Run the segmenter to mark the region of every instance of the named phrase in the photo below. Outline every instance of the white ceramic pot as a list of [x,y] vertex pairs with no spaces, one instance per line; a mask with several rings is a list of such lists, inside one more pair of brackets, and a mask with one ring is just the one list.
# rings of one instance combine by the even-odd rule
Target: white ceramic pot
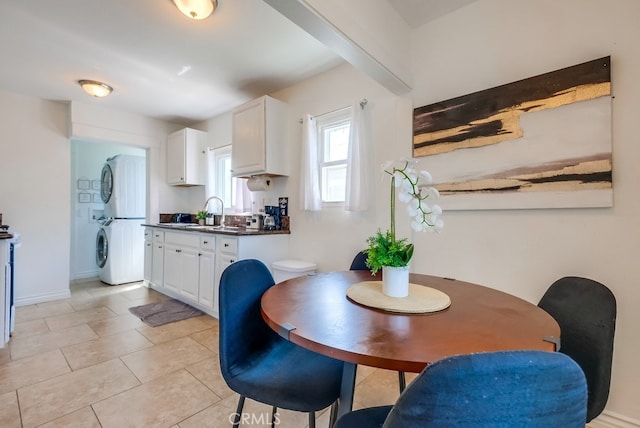
[[384,294],[390,297],[407,297],[409,290],[409,266],[398,267],[384,266],[382,268],[383,294]]

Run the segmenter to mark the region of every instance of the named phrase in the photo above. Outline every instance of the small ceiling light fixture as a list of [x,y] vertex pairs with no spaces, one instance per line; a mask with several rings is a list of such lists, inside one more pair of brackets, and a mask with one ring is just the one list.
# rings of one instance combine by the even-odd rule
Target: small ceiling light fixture
[[99,97],[99,98],[108,96],[114,89],[110,86],[102,82],[91,80],[79,80],[78,82],[84,91],[88,94],[95,97]]
[[174,3],[183,14],[192,19],[201,20],[206,18],[218,7],[218,0],[173,0]]

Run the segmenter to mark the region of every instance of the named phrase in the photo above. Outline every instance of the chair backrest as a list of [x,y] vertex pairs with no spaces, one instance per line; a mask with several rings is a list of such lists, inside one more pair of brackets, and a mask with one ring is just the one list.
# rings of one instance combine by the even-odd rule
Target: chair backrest
[[578,277],[564,277],[553,283],[544,294],[538,305],[552,316],[559,324],[561,331],[560,352],[567,354],[580,365],[586,376],[589,394],[587,416],[587,422],[599,415],[604,408],[608,399],[610,386],[616,315],[616,301],[612,292],[604,285],[594,280]]
[[262,318],[260,307],[261,295],[275,283],[269,270],[261,261],[252,259],[244,259],[236,262],[228,266],[222,273],[219,288],[219,352],[221,369],[223,376],[229,383],[228,375],[234,365],[251,358],[251,353],[267,347],[277,336],[268,326]]
[[350,266],[350,270],[370,270],[366,265],[367,255],[365,251],[360,251],[354,258]]
[[470,354],[451,357],[436,362],[426,368],[402,393],[386,419],[383,428],[453,427],[576,427],[585,428],[587,394],[585,377],[579,366],[569,357],[561,353],[540,351],[501,351],[488,353]]

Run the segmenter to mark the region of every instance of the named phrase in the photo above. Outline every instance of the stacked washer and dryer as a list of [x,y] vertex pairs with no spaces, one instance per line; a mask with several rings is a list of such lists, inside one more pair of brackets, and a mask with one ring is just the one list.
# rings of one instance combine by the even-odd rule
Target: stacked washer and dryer
[[100,220],[101,226],[96,239],[96,260],[99,270],[99,278],[103,283],[114,285],[144,280],[144,228],[140,226],[145,220],[146,190],[146,162],[145,157],[120,154],[107,159],[103,167],[101,175],[101,197],[104,204],[104,217]]

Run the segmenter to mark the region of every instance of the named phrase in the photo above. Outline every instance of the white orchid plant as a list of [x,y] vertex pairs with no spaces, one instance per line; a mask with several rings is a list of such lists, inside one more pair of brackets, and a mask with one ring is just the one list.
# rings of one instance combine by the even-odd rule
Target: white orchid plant
[[[396,187],[399,191],[398,199],[407,205],[407,212],[411,220],[411,228],[417,232],[426,231],[437,232],[443,229],[444,223],[441,218],[442,210],[440,205],[430,203],[439,198],[439,193],[436,188],[429,186],[433,179],[428,171],[418,171],[414,169],[415,161],[404,160],[399,162],[389,161],[382,165],[383,172],[391,176],[390,207],[390,229],[385,232],[378,230],[376,234],[367,239],[368,247],[366,264],[374,275],[384,266],[400,267],[407,266],[413,254],[414,245],[405,238],[400,240],[396,239],[395,222]],[[419,185],[422,179],[424,186]]]

